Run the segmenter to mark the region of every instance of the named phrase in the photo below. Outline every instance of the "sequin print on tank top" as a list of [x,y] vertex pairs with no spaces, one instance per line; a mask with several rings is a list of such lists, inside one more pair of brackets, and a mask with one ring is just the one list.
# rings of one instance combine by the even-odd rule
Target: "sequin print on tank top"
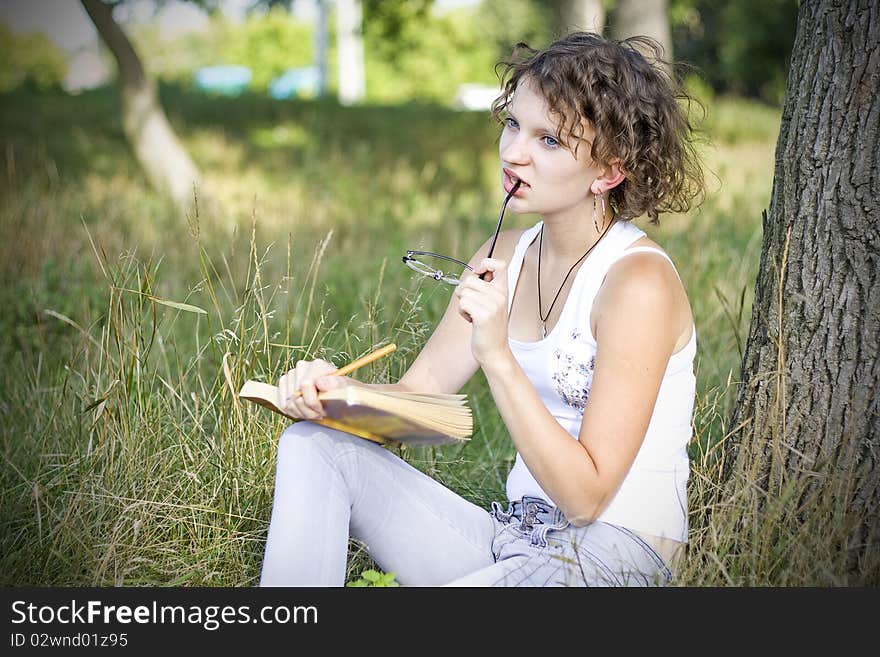
[[581,342],[582,332],[577,326],[570,332],[569,339],[554,350],[554,371],[552,378],[556,392],[562,402],[582,415],[590,394],[595,366],[595,352],[590,345]]

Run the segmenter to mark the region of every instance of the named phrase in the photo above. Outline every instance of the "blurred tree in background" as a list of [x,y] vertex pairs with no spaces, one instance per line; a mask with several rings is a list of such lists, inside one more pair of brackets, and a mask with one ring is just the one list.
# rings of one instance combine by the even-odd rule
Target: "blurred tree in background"
[[781,105],[796,29],[798,10],[798,0],[739,0],[735,2],[723,2],[719,0],[671,0],[670,13],[676,56],[699,67],[709,83],[716,91],[759,98],[775,105]]
[[[673,61],[675,54],[671,36],[668,6],[670,0],[616,0],[610,19],[611,34],[615,38],[621,40],[635,36],[647,36],[653,39],[660,45],[663,54],[662,59],[667,62]],[[646,56],[654,53],[646,52]]]
[[[713,0],[652,0],[650,4],[628,0],[488,0],[441,11],[433,0],[362,0],[362,35],[367,102],[389,104],[418,101],[452,105],[462,84],[475,83],[492,87],[498,83],[495,64],[509,55],[514,44],[523,41],[538,49],[563,32],[594,25],[619,38],[645,32],[659,40],[668,53],[695,66],[699,74],[687,82],[698,94],[727,93],[755,97],[776,105],[781,103],[797,18],[797,0],[742,0],[734,4]],[[126,25],[124,30],[112,20],[112,10],[120,1],[82,0],[92,17],[99,16],[101,34],[117,61],[123,98],[123,123],[134,150],[155,187],[168,190],[182,208],[192,199],[193,182],[200,179],[197,169],[180,146],[155,99],[153,79],[192,86],[197,69],[219,65],[246,66],[252,73],[250,92],[267,93],[271,82],[290,69],[316,66],[316,27],[290,12],[296,1],[254,0],[245,21],[229,22],[219,10],[222,0],[187,0],[211,16],[205,29],[168,38],[157,26]],[[43,35],[16,35],[0,30],[0,44],[8,55],[0,65],[0,91],[27,85],[42,88],[58,83],[65,74],[65,60]],[[327,29],[326,61],[335,61],[339,46],[334,29]],[[338,67],[328,66],[327,91],[340,89]],[[324,8],[334,13],[338,4],[327,0]],[[157,1],[157,9],[169,3]]]
[[60,84],[67,72],[67,65],[63,54],[44,34],[36,33],[13,35],[4,25],[0,24],[0,51],[4,55],[0,60],[0,92],[8,92],[20,87],[32,87],[43,90]]
[[[388,103],[414,99],[450,103],[459,84],[471,82],[495,84],[494,64],[508,55],[516,42],[523,41],[536,48],[546,44],[565,27],[584,27],[585,16],[596,14],[606,33],[624,36],[633,30],[620,23],[629,4],[620,0],[490,0],[439,12],[433,0],[362,0],[368,101]],[[700,71],[705,84],[715,92],[749,96],[780,105],[795,32],[798,0],[744,0],[734,3],[717,0],[668,0],[667,14],[674,58],[690,63]],[[218,10],[222,0],[188,0],[211,15],[206,29],[169,38],[153,25],[132,26],[129,35],[138,51],[149,54],[142,63],[151,76],[190,85],[195,69],[220,64],[248,66],[253,72],[252,90],[263,93],[271,80],[287,69],[315,64],[315,27],[289,12],[297,1],[259,0],[242,23],[229,22]],[[14,36],[0,27],[0,45],[8,55],[0,64],[0,89],[7,91],[26,84],[43,87],[57,83],[64,75],[64,57],[45,37],[35,34]],[[327,60],[336,61],[334,28],[329,31]],[[328,66],[330,88],[337,84],[335,66]]]
[[100,37],[112,54],[117,66],[122,125],[127,138],[146,176],[154,188],[166,194],[183,210],[189,209],[194,191],[200,187],[201,173],[171,126],[160,104],[154,79],[146,73],[140,57],[125,32],[112,16],[116,3],[108,3],[101,0],[81,0],[82,5],[92,21]]
[[[639,22],[644,3],[603,0],[599,11],[594,0],[484,0],[473,7],[464,7],[439,15],[429,11],[429,0],[406,3],[386,3],[397,8],[378,17],[370,7],[387,7],[385,2],[370,0],[365,5],[368,98],[387,101],[411,95],[448,102],[457,82],[495,82],[494,75],[486,75],[486,69],[509,54],[512,46],[521,40],[534,47],[543,47],[555,36],[575,27],[583,28],[589,15],[604,26],[604,32],[619,38],[646,31]],[[711,0],[666,0],[652,3],[658,10],[651,33],[675,59],[694,65],[713,92],[753,97],[780,106],[796,28],[798,0],[744,0],[734,3]],[[662,13],[668,17],[668,28],[662,24]]]
[[159,101],[155,80],[148,75],[138,54],[127,35],[113,17],[113,10],[116,4],[97,0],[79,0],[116,62],[117,81],[121,103],[122,127],[139,163],[151,185],[165,194],[182,210],[189,210],[194,193],[201,185],[201,173],[171,126]]
[[[734,2],[711,0],[526,0],[507,10],[508,3],[498,3],[493,19],[509,24],[519,24],[521,36],[508,41],[510,45],[520,40],[539,46],[547,43],[553,35],[561,35],[573,29],[588,29],[595,24],[605,33],[621,39],[640,33],[654,38],[664,47],[667,59],[683,60],[696,67],[715,92],[755,97],[775,105],[781,105],[798,15],[798,0],[741,0]],[[487,38],[504,35],[497,22],[485,22]],[[522,26],[531,24],[540,25],[538,31],[544,38],[528,38],[529,29]]]
[[539,0],[538,4],[545,10],[554,36],[561,36],[575,30],[603,33],[607,11],[614,5],[615,0]]

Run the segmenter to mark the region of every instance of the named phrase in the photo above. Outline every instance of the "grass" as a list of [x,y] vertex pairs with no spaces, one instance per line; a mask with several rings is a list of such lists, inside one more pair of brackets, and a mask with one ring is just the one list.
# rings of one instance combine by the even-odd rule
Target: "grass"
[[[285,424],[277,416],[235,402],[232,392],[248,377],[273,381],[298,359],[321,357],[342,364],[390,340],[398,344],[396,353],[357,373],[363,381],[392,382],[404,372],[444,310],[450,292],[411,277],[398,258],[408,247],[469,256],[493,230],[498,206],[496,129],[482,116],[428,105],[346,108],[330,103],[282,103],[256,97],[209,100],[178,88],[163,88],[163,100],[177,131],[203,170],[212,198],[195,215],[182,216],[145,186],[121,133],[115,92],[106,89],[78,96],[17,94],[0,98],[0,296],[2,456],[2,585],[254,585],[258,579],[273,491],[275,441]],[[718,99],[708,109],[710,194],[701,211],[644,227],[675,258],[691,299],[699,337],[689,518],[692,529],[688,558],[676,581],[686,585],[772,585],[877,583],[878,564],[863,563],[855,573],[845,557],[853,520],[838,503],[844,481],[829,476],[815,492],[811,515],[791,503],[798,490],[762,491],[744,462],[726,482],[720,477],[760,250],[762,209],[768,204],[779,112],[733,99]],[[462,447],[404,450],[400,455],[480,506],[501,498],[514,451],[480,373],[466,387],[475,416],[475,438]],[[352,542],[349,581],[373,565],[361,546]],[[530,226],[537,218],[509,216],[510,225]]]

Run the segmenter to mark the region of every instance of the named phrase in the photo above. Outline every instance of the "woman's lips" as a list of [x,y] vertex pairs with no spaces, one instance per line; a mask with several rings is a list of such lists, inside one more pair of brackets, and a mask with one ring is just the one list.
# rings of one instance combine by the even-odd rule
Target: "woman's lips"
[[517,197],[523,195],[525,189],[529,187],[529,185],[510,170],[504,168],[503,188],[508,194],[518,179],[522,182],[514,195]]

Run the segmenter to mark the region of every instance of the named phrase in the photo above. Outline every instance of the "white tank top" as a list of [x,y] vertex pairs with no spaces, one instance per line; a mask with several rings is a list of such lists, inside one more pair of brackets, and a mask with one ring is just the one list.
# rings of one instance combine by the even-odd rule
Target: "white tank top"
[[[686,484],[689,476],[689,463],[686,447],[692,435],[691,422],[695,396],[694,358],[696,351],[696,330],[694,326],[688,345],[670,357],[644,440],[629,471],[614,498],[597,519],[636,531],[685,542],[687,538]],[[660,254],[672,264],[667,255],[653,247],[626,248],[646,234],[627,220],[614,224],[579,267],[558,321],[544,339],[532,343],[509,339],[512,352],[546,406],[562,426],[577,440],[592,380],[597,344],[592,334],[589,319],[594,299],[611,265],[626,254],[649,251]],[[518,500],[527,494],[552,501],[539,485],[518,453],[507,479],[506,492],[509,500]],[[541,221],[521,235],[508,267],[509,289],[508,316],[525,253],[543,225]]]

